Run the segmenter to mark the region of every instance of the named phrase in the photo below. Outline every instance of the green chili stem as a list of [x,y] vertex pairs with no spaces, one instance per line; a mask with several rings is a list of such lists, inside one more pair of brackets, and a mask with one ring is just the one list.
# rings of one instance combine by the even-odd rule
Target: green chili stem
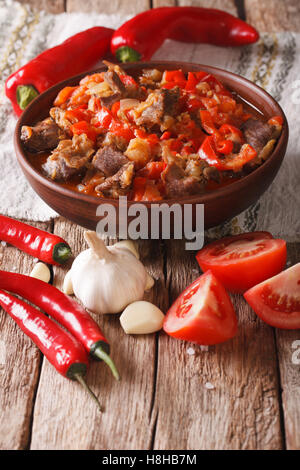
[[73,376],[85,389],[87,392],[97,405],[97,406],[101,413],[102,412],[102,408],[98,399],[96,396],[89,387],[86,382],[83,376],[79,373],[75,373]]
[[139,52],[128,46],[123,46],[118,49],[117,50],[115,54],[118,61],[123,63],[130,62],[135,62],[140,60],[141,59],[141,55]]
[[110,368],[113,375],[116,379],[116,380],[120,380],[120,377],[116,367],[112,359],[111,358],[101,347],[97,347],[93,352],[93,354],[106,363]]
[[39,95],[39,93],[35,88],[34,86],[30,85],[19,85],[17,88],[16,94],[17,102],[20,108],[23,110],[27,107],[30,102]]

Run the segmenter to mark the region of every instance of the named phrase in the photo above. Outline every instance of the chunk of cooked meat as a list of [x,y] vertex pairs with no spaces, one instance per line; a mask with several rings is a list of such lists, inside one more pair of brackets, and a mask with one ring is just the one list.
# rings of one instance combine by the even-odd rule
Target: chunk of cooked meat
[[123,152],[127,149],[128,145],[128,142],[124,137],[116,135],[111,132],[107,132],[107,133],[104,138],[102,138],[99,146],[108,146],[120,151]]
[[120,96],[125,97],[126,95],[126,90],[125,86],[116,72],[112,70],[108,70],[108,71],[104,73],[104,80],[107,82],[114,93],[118,93]]
[[205,183],[204,178],[197,178],[193,176],[187,176],[183,169],[179,167],[176,163],[172,163],[162,172],[162,178],[165,183],[166,193],[167,197],[172,198],[185,196],[202,193],[204,191]]
[[119,169],[114,175],[109,177],[102,183],[95,187],[95,191],[100,194],[102,194],[109,197],[118,198],[119,196],[127,194],[131,187],[134,175],[134,163],[128,162]]
[[72,140],[69,139],[60,141],[58,146],[51,154],[42,168],[49,177],[55,180],[61,180],[65,181],[69,179],[73,176],[81,173],[86,170],[86,165],[90,160],[94,152],[93,144],[84,133],[80,135],[74,135]]
[[60,129],[61,129],[65,132],[67,136],[71,137],[71,132],[70,130],[72,123],[65,117],[66,111],[58,107],[54,107],[50,109],[50,115]]
[[135,112],[135,120],[137,125],[145,126],[146,128],[150,129],[154,126],[159,126],[163,123],[165,116],[174,116],[178,109],[178,104],[180,96],[180,91],[178,87],[170,90],[166,89],[155,90],[154,92],[150,94],[145,102],[141,103],[140,107],[137,108]]
[[57,147],[58,144],[61,139],[64,138],[64,134],[54,121],[50,117],[44,120],[31,127],[29,126],[22,126],[21,133],[21,139],[25,147],[28,151],[33,153],[40,152],[48,150],[52,150]]
[[145,99],[145,91],[137,84],[133,82],[123,83],[121,76],[127,76],[126,72],[117,64],[112,63],[104,60],[103,63],[108,66],[108,71],[104,73],[104,79],[115,93],[120,93],[122,98]]
[[204,161],[199,159],[198,156],[194,158],[190,155],[185,168],[185,174],[189,176],[194,176],[195,178],[202,179],[207,180],[205,181],[213,180],[220,183],[220,174],[218,170],[214,167],[209,165],[208,163]]
[[274,136],[277,131],[275,127],[263,121],[250,118],[243,125],[241,129],[244,134],[246,142],[252,146],[256,150],[258,154],[264,148],[268,141],[274,139]]
[[98,150],[94,157],[92,161],[92,165],[98,170],[102,171],[106,177],[111,176],[118,172],[119,169],[128,162],[128,160],[125,155],[121,152],[109,146],[107,146]]
[[100,98],[101,105],[109,109],[110,109],[113,104],[119,101],[122,97],[121,93],[120,92],[116,92],[111,95],[103,97]]

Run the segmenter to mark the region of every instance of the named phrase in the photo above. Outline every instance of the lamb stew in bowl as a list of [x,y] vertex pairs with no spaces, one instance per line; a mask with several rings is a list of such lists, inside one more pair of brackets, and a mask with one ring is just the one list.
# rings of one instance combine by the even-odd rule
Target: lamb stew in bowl
[[228,89],[212,74],[202,71],[185,73],[181,70],[171,70],[145,69],[136,77],[129,75],[118,65],[106,62],[108,71],[86,75],[77,86],[67,86],[58,93],[47,118],[32,126],[24,125],[21,132],[21,139],[28,158],[32,165],[49,179],[83,194],[116,199],[124,194],[132,201],[157,201],[205,193],[236,181],[263,164],[271,154],[281,133],[283,121],[281,117],[275,116],[267,120],[244,102],[232,91]]

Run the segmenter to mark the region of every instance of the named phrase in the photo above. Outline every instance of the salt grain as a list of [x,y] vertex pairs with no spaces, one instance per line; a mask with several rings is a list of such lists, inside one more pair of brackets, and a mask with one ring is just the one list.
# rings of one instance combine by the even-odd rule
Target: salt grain
[[194,349],[190,347],[190,348],[187,349],[187,354],[190,355],[194,355],[195,354],[195,350]]
[[4,241],[1,241],[1,245],[4,247],[8,244]]
[[205,388],[210,389],[211,390],[215,388],[213,384],[209,382],[206,382],[205,384]]

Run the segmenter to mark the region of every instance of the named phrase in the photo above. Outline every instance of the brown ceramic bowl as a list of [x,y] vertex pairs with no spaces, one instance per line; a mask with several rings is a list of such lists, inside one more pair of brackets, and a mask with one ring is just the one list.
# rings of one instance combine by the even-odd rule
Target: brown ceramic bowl
[[[134,76],[144,68],[153,67],[172,70],[181,68],[184,72],[202,70],[213,74],[218,77],[225,86],[234,91],[263,114],[267,118],[277,115],[282,116],[284,123],[282,133],[271,156],[261,166],[245,177],[227,186],[205,194],[189,196],[178,200],[172,199],[161,201],[170,205],[174,203],[193,205],[193,218],[195,218],[196,204],[204,204],[205,224],[205,229],[218,225],[235,216],[257,201],[270,185],[279,169],[286,151],[288,139],[288,126],[286,118],[279,104],[265,91],[246,79],[225,70],[200,64],[169,61],[158,61],[160,62],[137,63],[127,64],[122,67]],[[28,181],[40,197],[51,207],[60,214],[80,225],[90,229],[95,229],[100,217],[95,214],[99,205],[108,203],[113,204],[118,214],[118,200],[98,198],[70,190],[48,179],[31,166],[27,158],[20,139],[20,133],[22,125],[31,125],[43,118],[47,117],[50,108],[59,90],[66,86],[76,85],[85,74],[81,74],[59,83],[38,96],[28,107],[17,122],[14,139],[15,149],[19,163]],[[141,202],[147,209],[150,224],[150,214],[151,202]],[[107,68],[103,66],[96,71],[102,71]],[[128,206],[136,203],[128,201]],[[129,217],[129,221],[133,218]]]

